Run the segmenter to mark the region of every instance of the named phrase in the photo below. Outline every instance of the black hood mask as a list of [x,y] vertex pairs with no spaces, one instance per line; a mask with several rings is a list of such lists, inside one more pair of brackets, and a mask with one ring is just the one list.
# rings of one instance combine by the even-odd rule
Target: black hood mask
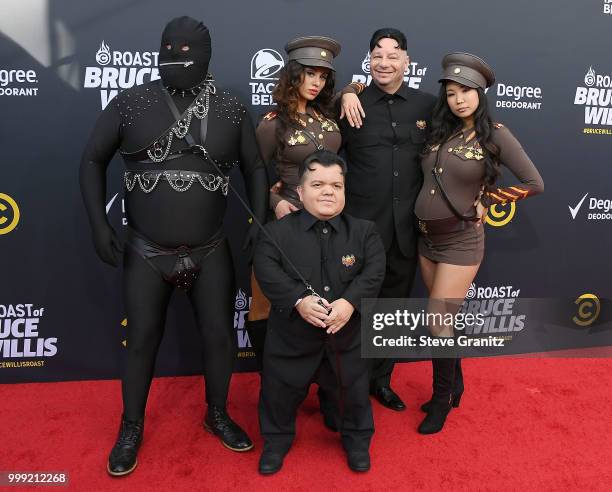
[[211,38],[208,28],[201,22],[186,16],[172,19],[166,26],[162,34],[158,65],[160,76],[164,85],[168,88],[183,91],[193,89],[205,81],[211,56]]

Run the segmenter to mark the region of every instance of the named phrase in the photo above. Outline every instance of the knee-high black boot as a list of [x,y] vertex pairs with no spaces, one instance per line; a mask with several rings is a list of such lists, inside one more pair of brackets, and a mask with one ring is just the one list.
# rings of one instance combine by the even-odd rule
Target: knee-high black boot
[[[453,390],[452,407],[458,408],[460,403],[461,397],[464,391],[464,386],[461,361],[463,359],[457,358],[455,368],[455,377],[454,381]],[[424,412],[429,413],[431,408],[432,400],[429,401],[421,405],[421,410]]]
[[430,411],[418,428],[418,432],[422,434],[432,434],[441,431],[444,425],[446,418],[452,407],[453,401],[453,391],[455,379],[456,358],[432,358],[433,374],[433,394],[430,406]]

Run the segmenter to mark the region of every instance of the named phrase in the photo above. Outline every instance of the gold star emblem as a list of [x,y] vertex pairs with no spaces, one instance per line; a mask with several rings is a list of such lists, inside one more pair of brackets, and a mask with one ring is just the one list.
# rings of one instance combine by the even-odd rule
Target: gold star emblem
[[461,71],[461,69],[457,67],[457,68],[454,69],[454,73],[457,74],[459,74]]
[[326,51],[321,51],[321,53],[320,53],[322,57],[326,57],[327,55]]

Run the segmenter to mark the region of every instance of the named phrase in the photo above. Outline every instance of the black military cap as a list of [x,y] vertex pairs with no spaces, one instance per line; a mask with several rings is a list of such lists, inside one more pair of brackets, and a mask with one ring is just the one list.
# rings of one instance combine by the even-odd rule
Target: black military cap
[[442,61],[443,74],[439,82],[450,80],[472,88],[478,88],[485,89],[493,85],[495,81],[495,75],[493,69],[482,59],[472,54],[461,52],[456,52],[445,55]]
[[303,36],[290,41],[285,47],[289,60],[294,60],[305,66],[312,66],[323,67],[335,70],[332,64],[332,60],[340,53],[341,47],[337,41],[329,37],[317,36]]

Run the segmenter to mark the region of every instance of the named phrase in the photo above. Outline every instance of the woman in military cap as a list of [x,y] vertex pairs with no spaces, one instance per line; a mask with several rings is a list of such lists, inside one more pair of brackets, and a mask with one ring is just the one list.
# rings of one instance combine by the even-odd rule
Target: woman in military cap
[[[277,220],[292,212],[302,208],[296,189],[298,182],[298,169],[301,162],[314,151],[325,149],[336,153],[341,145],[341,136],[336,120],[335,104],[337,100],[334,90],[335,84],[335,70],[332,63],[341,51],[341,45],[332,38],[320,36],[303,36],[288,42],[285,48],[288,55],[288,61],[279,74],[279,81],[273,93],[273,100],[277,105],[277,109],[264,115],[256,130],[256,136],[261,155],[269,171],[278,177],[278,181],[270,191],[270,209]],[[249,334],[256,352],[261,355],[257,349],[262,346],[265,329],[261,322],[268,318],[269,305],[253,278],[252,284],[253,298],[249,315]],[[364,87],[360,84],[350,84],[343,92],[359,93]]]
[[[420,233],[418,250],[422,275],[430,295],[430,309],[438,310],[434,304],[436,300],[463,299],[478,270],[484,254],[484,231],[482,226],[488,206],[513,202],[543,192],[543,181],[535,166],[511,132],[500,123],[493,123],[489,113],[485,91],[496,80],[492,69],[482,58],[466,53],[452,53],[445,56],[442,61],[443,73],[438,100],[433,112],[431,133],[422,161],[424,182],[415,206]],[[463,381],[460,358],[433,358],[433,395],[431,400],[421,407],[428,414],[418,429],[421,434],[440,432],[451,407],[458,407],[463,390]],[[519,179],[520,184],[503,188],[494,187],[503,164]],[[457,312],[459,306],[450,309],[447,301],[443,310]]]
[[280,181],[270,196],[270,207],[277,219],[302,207],[296,191],[298,167],[305,157],[317,150],[324,149],[337,152],[341,144],[340,132],[335,120],[334,104],[334,93],[335,73],[332,61],[339,53],[341,48],[339,43],[331,38],[318,36],[305,36],[290,41],[285,48],[289,60],[280,73],[278,83],[273,93],[273,99],[277,106],[277,110],[266,114],[257,128],[256,134],[263,160],[268,164],[274,159],[276,163],[275,169]]

